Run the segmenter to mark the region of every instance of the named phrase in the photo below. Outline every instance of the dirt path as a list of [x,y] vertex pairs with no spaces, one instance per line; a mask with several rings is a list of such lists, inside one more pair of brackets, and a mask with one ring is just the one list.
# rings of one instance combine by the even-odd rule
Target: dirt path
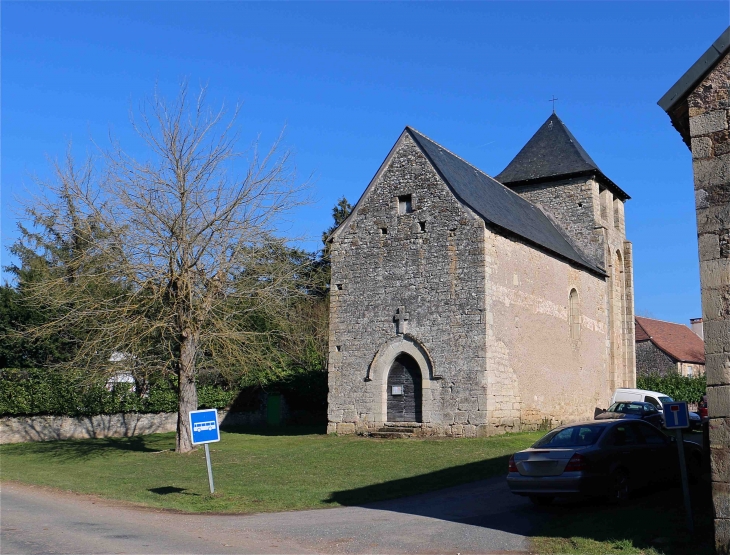
[[319,510],[234,516],[177,514],[136,508],[106,500],[12,483],[2,484],[0,513],[3,554],[91,553],[188,553],[192,554],[257,553],[483,553],[526,552],[528,547],[526,538],[536,515],[527,502],[510,494],[502,477],[412,497],[362,506]]

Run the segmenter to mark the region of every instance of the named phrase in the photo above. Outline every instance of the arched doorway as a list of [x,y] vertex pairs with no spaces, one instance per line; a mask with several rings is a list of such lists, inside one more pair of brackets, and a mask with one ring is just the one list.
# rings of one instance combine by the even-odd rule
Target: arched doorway
[[391,366],[387,380],[387,421],[394,422],[422,422],[422,379],[418,363],[409,354],[401,353],[396,358]]

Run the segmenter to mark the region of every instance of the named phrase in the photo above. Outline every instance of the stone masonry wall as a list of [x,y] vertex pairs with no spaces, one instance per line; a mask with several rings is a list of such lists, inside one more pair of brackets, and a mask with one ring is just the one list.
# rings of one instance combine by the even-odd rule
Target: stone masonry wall
[[648,341],[641,341],[636,343],[636,364],[638,376],[645,376],[651,374],[658,374],[663,376],[677,371],[677,363],[665,353],[655,346],[652,342]]
[[[157,433],[172,432],[176,430],[178,413],[168,413],[145,414],[141,413],[125,413],[123,414],[99,415],[84,417],[50,416],[6,417],[0,418],[0,444],[77,439],[116,437],[129,437]],[[219,426],[266,425],[266,411],[246,413],[238,413],[218,410]]]
[[[487,422],[486,403],[480,403],[487,391],[484,378],[486,343],[484,236],[484,222],[459,203],[406,132],[394,149],[389,163],[376,178],[345,225],[335,235],[332,246],[332,291],[331,295],[328,418],[330,432],[348,433],[374,428],[383,412],[382,397],[376,381],[366,381],[370,365],[379,349],[387,342],[397,337],[394,315],[400,306],[407,315],[405,333],[426,348],[438,379],[426,379],[423,396],[425,432],[447,435],[475,435]],[[399,215],[398,196],[412,194],[413,213]]]
[[600,267],[604,267],[604,237],[596,223],[600,213],[599,208],[599,195],[598,186],[596,182],[585,177],[578,177],[535,184],[517,186],[512,188],[519,194],[534,204],[541,206],[555,218],[576,247],[590,260]]
[[587,257],[609,274],[608,293],[606,297],[607,337],[606,348],[610,357],[609,388],[614,389],[620,387],[634,387],[636,382],[632,245],[626,238],[624,202],[614,197],[612,193],[595,179],[587,177],[571,178],[514,187],[515,191],[531,202],[540,206],[552,216],[572,241]]
[[[512,415],[507,412],[511,395],[519,394],[521,429],[535,429],[546,424],[553,426],[573,421],[593,419],[595,407],[606,408],[610,397],[608,386],[608,360],[606,348],[606,278],[593,275],[533,248],[519,240],[489,233],[487,250],[488,276],[488,344],[495,346],[488,356],[487,372],[491,399],[497,411],[490,413],[490,424],[508,429]],[[569,320],[569,295],[574,288],[578,294],[578,306],[581,321],[580,332],[576,338],[572,338]]]
[[706,365],[713,495],[715,515],[715,532],[717,553],[730,554],[730,57],[726,54],[724,58],[688,97],[697,217]]

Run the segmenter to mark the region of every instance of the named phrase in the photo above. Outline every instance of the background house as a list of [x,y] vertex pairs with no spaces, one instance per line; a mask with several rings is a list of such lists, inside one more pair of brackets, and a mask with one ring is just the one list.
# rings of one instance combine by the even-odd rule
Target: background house
[[636,365],[637,376],[644,376],[650,374],[666,375],[674,370],[684,376],[695,376],[704,374],[705,364],[704,342],[698,335],[685,325],[636,316],[635,321]]

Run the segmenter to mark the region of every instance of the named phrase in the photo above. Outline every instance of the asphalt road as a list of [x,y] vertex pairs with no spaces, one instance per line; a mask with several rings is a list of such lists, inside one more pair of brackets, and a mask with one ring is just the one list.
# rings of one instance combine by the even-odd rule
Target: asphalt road
[[0,549],[3,554],[118,553],[160,554],[271,553],[454,553],[528,553],[527,536],[539,514],[527,500],[510,494],[503,478],[495,478],[417,496],[362,506],[305,511],[234,516],[226,515],[189,515],[143,509],[92,497],[15,484],[4,483],[0,495]]

